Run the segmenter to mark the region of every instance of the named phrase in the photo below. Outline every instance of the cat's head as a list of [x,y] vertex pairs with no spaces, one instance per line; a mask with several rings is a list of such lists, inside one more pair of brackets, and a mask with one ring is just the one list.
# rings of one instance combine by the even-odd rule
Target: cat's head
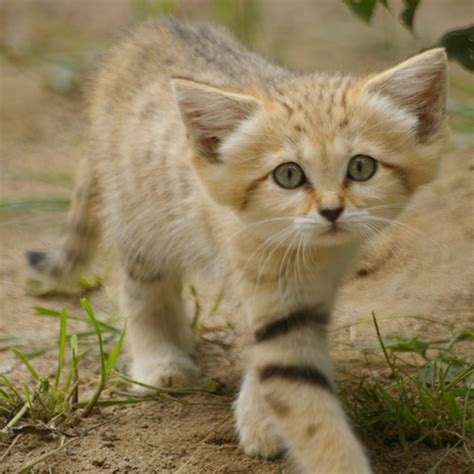
[[437,173],[439,158],[447,138],[445,118],[446,88],[446,55],[442,49],[434,49],[418,55],[385,72],[360,79],[338,76],[313,75],[301,76],[263,90],[257,87],[241,90],[225,90],[182,79],[174,79],[173,84],[179,108],[194,150],[193,164],[210,197],[218,204],[230,207],[252,231],[264,238],[278,234],[282,246],[295,241],[295,235],[304,235],[305,242],[316,245],[335,245],[372,234],[396,216],[419,185],[430,182]]

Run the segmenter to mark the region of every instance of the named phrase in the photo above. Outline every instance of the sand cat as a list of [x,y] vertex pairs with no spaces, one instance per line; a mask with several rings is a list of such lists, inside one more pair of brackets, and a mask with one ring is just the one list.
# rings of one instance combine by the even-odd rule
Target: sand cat
[[221,273],[228,291],[237,294],[242,304],[242,316],[253,336],[242,386],[234,408],[241,446],[249,455],[269,458],[288,448],[304,473],[368,473],[371,469],[366,454],[350,428],[337,397],[326,342],[326,329],[341,277],[357,256],[361,245],[392,220],[419,186],[433,180],[447,135],[445,120],[446,60],[443,49],[434,49],[416,56],[387,71],[365,77],[291,72],[248,50],[225,32],[204,24],[182,23],[169,19],[146,23],[108,53],[91,93],[89,155],[82,163],[63,242],[57,253],[29,252],[29,262],[37,271],[60,282],[71,278],[92,256],[102,229],[106,241],[116,248],[124,275],[120,306],[129,319],[127,339],[131,357],[131,377],[155,386],[192,385],[199,372],[192,358],[193,339],[181,297],[182,275],[190,269]]

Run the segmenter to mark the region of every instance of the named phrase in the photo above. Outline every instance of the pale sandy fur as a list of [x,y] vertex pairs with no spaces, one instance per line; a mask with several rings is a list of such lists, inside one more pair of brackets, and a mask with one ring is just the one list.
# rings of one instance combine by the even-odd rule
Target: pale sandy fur
[[[248,365],[236,406],[236,423],[242,447],[249,455],[271,457],[289,448],[302,472],[370,473],[369,461],[345,418],[335,392],[332,367],[326,347],[326,327],[341,277],[357,256],[362,243],[397,215],[419,185],[430,182],[437,173],[438,159],[447,137],[444,119],[446,68],[444,51],[434,49],[384,73],[363,78],[292,73],[245,49],[226,33],[205,25],[184,24],[166,20],[145,24],[106,56],[90,96],[90,125],[89,155],[81,166],[64,242],[59,252],[29,258],[34,268],[59,281],[71,276],[92,257],[102,227],[106,241],[116,249],[124,272],[120,306],[129,319],[128,335],[132,377],[154,386],[187,385],[195,382],[200,374],[192,359],[193,339],[181,299],[182,275],[193,269],[213,274],[241,298],[242,315],[256,342],[248,349]],[[308,181],[298,189],[287,190],[276,185],[271,172],[283,162],[297,162],[304,171]],[[359,154],[371,156],[379,161],[377,172],[369,182],[349,182],[346,173],[350,158]],[[343,208],[339,221],[345,232],[324,234],[332,225],[319,214],[321,209]]]

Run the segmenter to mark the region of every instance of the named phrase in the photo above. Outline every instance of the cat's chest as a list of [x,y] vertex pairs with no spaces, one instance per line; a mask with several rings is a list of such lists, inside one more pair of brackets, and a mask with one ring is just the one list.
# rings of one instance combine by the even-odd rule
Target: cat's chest
[[284,248],[259,254],[257,246],[253,251],[249,246],[236,245],[231,253],[232,259],[232,280],[241,296],[244,300],[252,301],[251,305],[254,309],[262,306],[262,310],[267,311],[269,306],[283,311],[287,308],[304,307],[321,307],[328,311],[332,309],[333,303],[342,277],[354,260],[357,250],[353,245],[328,248],[318,248],[308,249],[304,252],[299,249],[292,249]]

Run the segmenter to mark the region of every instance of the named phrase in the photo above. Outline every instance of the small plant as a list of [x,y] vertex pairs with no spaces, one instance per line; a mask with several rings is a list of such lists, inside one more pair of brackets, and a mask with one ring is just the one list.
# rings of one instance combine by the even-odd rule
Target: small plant
[[[58,312],[40,308],[39,314],[59,317],[58,360],[54,381],[40,374],[35,368],[25,353],[16,348],[11,349],[28,370],[35,383],[33,388],[26,383],[20,388],[15,386],[5,375],[0,375],[0,413],[9,420],[0,432],[4,435],[8,435],[14,432],[14,428],[20,420],[27,418],[34,423],[38,423],[45,427],[52,429],[62,424],[66,423],[73,411],[84,403],[79,403],[79,364],[81,357],[79,353],[78,335],[67,336],[67,324],[68,316],[65,310]],[[94,327],[99,343],[99,354],[101,365],[101,376],[93,396],[85,405],[83,416],[88,416],[94,407],[117,361],[122,346],[125,328],[120,333],[118,339],[109,355],[104,352],[104,346],[101,325],[95,316],[86,298],[80,300]],[[65,361],[67,342],[69,342],[70,356],[70,361],[66,369]]]
[[[36,307],[36,314],[40,317],[49,317],[59,319],[59,332],[57,340],[54,345],[49,345],[26,352],[33,340],[20,337],[8,337],[0,339],[0,349],[6,349],[10,343],[16,345],[11,350],[28,371],[33,380],[33,384],[23,384],[13,383],[6,375],[0,374],[0,421],[5,421],[2,428],[0,424],[0,439],[10,440],[10,444],[0,461],[5,458],[23,432],[47,433],[60,438],[60,446],[25,465],[19,472],[30,472],[33,467],[62,451],[81,435],[79,419],[90,416],[96,407],[119,406],[130,405],[162,399],[170,400],[185,405],[212,405],[229,408],[231,404],[225,399],[206,401],[185,399],[182,395],[198,393],[220,398],[229,393],[229,387],[216,380],[209,379],[199,387],[164,389],[147,385],[131,379],[115,369],[121,352],[125,333],[125,327],[121,330],[98,319],[87,299],[82,297],[81,304],[87,317],[69,315],[65,310],[59,311],[40,307]],[[52,350],[58,350],[57,368],[53,379],[43,375],[35,368],[32,359]],[[94,381],[79,374],[82,359],[93,350],[97,350],[100,369],[99,379]],[[124,384],[142,386],[154,391],[153,396],[141,397],[123,391]],[[90,328],[68,335],[68,320],[74,320],[88,323]],[[207,316],[212,315],[216,310],[220,300],[219,295]],[[127,398],[120,398],[115,395],[125,393]],[[96,385],[92,392],[89,387],[91,383]]]
[[[468,441],[474,434],[474,366],[472,360],[457,356],[451,351],[459,341],[474,341],[474,330],[467,326],[457,331],[452,328],[452,337],[441,344],[416,337],[393,336],[383,338],[377,320],[373,314],[373,320],[378,342],[377,346],[368,349],[382,351],[385,368],[380,375],[357,379],[345,378],[342,388],[346,409],[364,438],[372,445],[386,446],[392,444],[400,444],[407,449],[419,443],[423,443],[433,447],[463,447],[469,465],[473,463],[473,458],[469,450]],[[422,360],[421,365],[399,356],[400,353],[410,353]]]

